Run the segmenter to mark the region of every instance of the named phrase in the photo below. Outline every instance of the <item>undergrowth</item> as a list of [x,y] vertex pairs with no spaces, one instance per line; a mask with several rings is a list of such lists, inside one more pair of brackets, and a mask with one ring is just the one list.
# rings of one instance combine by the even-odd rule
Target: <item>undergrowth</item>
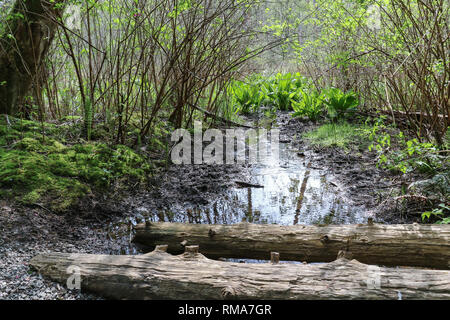
[[312,131],[305,133],[304,137],[308,139],[311,144],[323,147],[337,147],[347,149],[356,142],[359,142],[356,144],[364,144],[365,137],[367,137],[367,129],[365,125],[361,124],[352,124],[345,122],[341,122],[337,123],[326,123]]
[[56,212],[64,211],[76,204],[79,199],[97,190],[104,190],[114,185],[126,187],[127,183],[143,183],[151,170],[151,166],[145,158],[126,146],[122,145],[110,146],[104,143],[92,141],[88,142],[80,141],[74,142],[66,140],[65,133],[69,128],[65,126],[10,118],[11,125],[6,124],[5,118],[0,119],[0,196],[13,198],[24,204],[38,204]]
[[273,112],[277,110],[288,111],[295,111],[291,116],[306,118],[315,122],[323,118],[327,118],[335,122],[345,119],[352,115],[359,105],[359,99],[357,94],[353,92],[344,92],[337,88],[330,87],[319,90],[313,85],[311,80],[303,76],[299,73],[291,74],[292,73],[282,74],[280,73],[273,77],[263,77],[262,75],[256,74],[244,81],[235,81],[231,82],[228,93],[230,99],[230,103],[234,110],[234,113],[249,114],[253,112],[259,112],[262,107]]
[[348,150],[358,148],[360,152],[371,151],[376,154],[378,167],[388,170],[394,175],[402,176],[407,180],[413,180],[406,188],[399,189],[396,197],[397,205],[404,205],[406,211],[414,212],[422,210],[421,218],[422,222],[446,224],[450,223],[449,195],[450,189],[449,134],[445,137],[444,143],[440,146],[430,142],[420,141],[416,138],[410,137],[394,126],[385,124],[385,117],[381,116],[374,119],[368,118],[365,122],[351,123],[341,121],[336,123],[332,122],[324,124],[312,131],[305,133],[304,137],[313,145],[324,147],[336,147]]

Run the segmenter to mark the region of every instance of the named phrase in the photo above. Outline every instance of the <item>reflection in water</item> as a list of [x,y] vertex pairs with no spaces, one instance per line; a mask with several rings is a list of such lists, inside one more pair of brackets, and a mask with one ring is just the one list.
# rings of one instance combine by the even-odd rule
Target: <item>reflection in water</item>
[[252,202],[252,188],[247,188],[247,200],[248,204],[247,217],[248,222],[253,222]]
[[[286,225],[299,224],[337,224],[360,223],[367,221],[365,208],[360,206],[352,206],[351,200],[346,198],[344,193],[336,189],[336,184],[330,183],[328,175],[324,171],[302,163],[295,150],[290,150],[286,144],[280,144],[279,162],[268,157],[263,162],[252,167],[249,182],[253,184],[265,186],[262,188],[234,188],[230,190],[223,196],[205,206],[194,206],[186,204],[172,207],[171,210],[162,210],[144,218],[150,221],[161,221],[218,224],[229,224],[244,221],[256,223],[274,223]],[[131,238],[132,226],[136,224],[136,220],[132,216],[120,223],[111,225],[111,237],[125,236]],[[130,244],[117,252],[110,252],[114,254],[136,254],[136,247]],[[254,261],[240,259],[239,261],[254,262]]]
[[[235,223],[243,221],[258,223],[274,223],[286,225],[301,224],[334,223],[332,224],[359,223],[366,221],[365,208],[360,206],[352,206],[351,201],[332,184],[328,181],[326,173],[322,170],[305,165],[294,150],[290,150],[287,144],[280,144],[279,162],[271,158],[269,154],[264,161],[253,166],[248,182],[264,186],[264,188],[234,188],[228,191],[225,196],[205,206],[198,206],[194,208],[178,207],[173,209],[173,215],[171,221],[224,224]],[[209,215],[213,212],[213,218]]]
[[300,193],[297,202],[296,213],[295,211],[294,225],[298,224],[298,220],[302,205],[306,189],[307,182],[310,174],[310,164],[308,163],[300,190]]

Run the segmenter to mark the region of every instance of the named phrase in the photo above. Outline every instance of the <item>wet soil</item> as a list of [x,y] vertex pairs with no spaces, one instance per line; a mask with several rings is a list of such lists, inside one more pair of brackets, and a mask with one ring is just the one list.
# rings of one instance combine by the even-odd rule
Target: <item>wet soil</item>
[[[148,190],[131,190],[126,193],[103,195],[94,199],[84,199],[76,209],[64,215],[57,215],[41,207],[26,207],[6,202],[0,202],[0,299],[98,299],[93,295],[72,291],[42,278],[28,267],[29,260],[39,252],[73,252],[119,254],[135,254],[143,252],[131,242],[133,225],[145,220],[156,221],[177,221],[197,223],[231,223],[245,220],[257,223],[299,224],[304,223],[350,223],[363,222],[370,216],[377,222],[396,223],[415,221],[416,217],[404,217],[384,206],[383,198],[405,182],[383,170],[376,168],[376,155],[364,150],[323,149],[311,146],[302,137],[302,133],[315,128],[315,124],[294,119],[287,113],[279,113],[273,122],[280,130],[281,151],[280,165],[274,167],[269,164],[257,165],[242,164],[228,165],[173,165],[154,179]],[[265,186],[265,188],[242,188],[236,181]],[[254,123],[255,119],[249,119],[249,123]]]

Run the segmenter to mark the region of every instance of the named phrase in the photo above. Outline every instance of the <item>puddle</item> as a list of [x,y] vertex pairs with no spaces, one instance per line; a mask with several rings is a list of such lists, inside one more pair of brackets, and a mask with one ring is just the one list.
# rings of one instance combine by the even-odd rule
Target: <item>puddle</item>
[[366,221],[365,208],[360,206],[352,206],[350,201],[340,189],[336,183],[330,180],[326,171],[319,168],[312,168],[305,158],[300,157],[295,150],[289,149],[289,144],[280,143],[279,163],[269,156],[264,162],[254,165],[250,172],[249,183],[263,186],[263,188],[250,187],[244,188],[235,187],[227,191],[226,195],[206,206],[184,207],[174,207],[171,211],[159,214],[159,220],[198,223],[230,224],[245,221],[254,223],[292,225],[299,224],[341,224],[360,223]]

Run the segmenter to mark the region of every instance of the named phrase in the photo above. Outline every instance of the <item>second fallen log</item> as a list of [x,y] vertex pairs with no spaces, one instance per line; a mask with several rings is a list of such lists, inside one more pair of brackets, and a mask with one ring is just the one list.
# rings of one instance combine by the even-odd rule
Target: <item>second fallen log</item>
[[102,255],[67,253],[47,253],[36,255],[29,264],[41,274],[61,283],[66,284],[71,281],[76,270],[80,289],[97,293],[108,298],[119,299],[287,299],[396,299],[450,299],[450,272],[446,270],[428,270],[409,268],[389,268],[366,265],[351,259],[351,253],[341,251],[336,261],[324,264],[302,264],[254,263],[232,263],[208,259],[198,252],[199,246],[186,246],[185,254],[174,256],[166,253],[167,246],[160,246],[150,253],[136,256],[122,255]]
[[233,258],[270,259],[270,252],[278,252],[283,260],[288,260],[314,262],[328,262],[333,261],[340,250],[350,250],[353,254],[354,258],[363,263],[391,266],[413,266],[449,269],[450,255],[450,225],[421,225],[417,224],[399,225],[366,224],[350,225],[329,225],[325,226],[303,225],[288,226],[274,225],[261,225],[246,223],[230,225],[189,224],[158,222],[137,225],[134,241],[152,248],[159,244],[168,244],[168,252],[175,254],[183,253],[185,245],[196,244],[200,245],[203,254],[210,258]]

